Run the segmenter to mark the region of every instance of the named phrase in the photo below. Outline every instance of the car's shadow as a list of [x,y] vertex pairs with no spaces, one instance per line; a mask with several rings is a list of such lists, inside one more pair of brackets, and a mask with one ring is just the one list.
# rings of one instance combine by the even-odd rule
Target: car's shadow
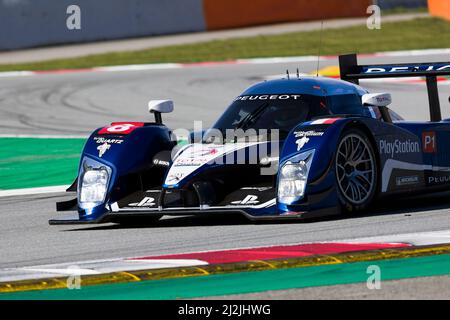
[[371,209],[366,210],[352,214],[344,214],[312,219],[298,220],[271,220],[251,221],[243,216],[238,214],[203,214],[200,216],[185,216],[164,218],[156,222],[147,222],[144,220],[134,220],[130,218],[126,224],[108,224],[64,230],[66,231],[81,231],[104,230],[147,228],[193,227],[206,226],[255,225],[295,224],[298,223],[306,224],[315,222],[334,221],[365,218],[372,216],[397,215],[409,216],[414,213],[419,212],[424,212],[442,209],[450,209],[450,193],[446,192],[432,195],[385,199],[374,204]]
[[445,209],[450,209],[450,192],[441,192],[427,195],[416,195],[408,197],[401,197],[386,199],[375,203],[371,209],[355,216],[357,217],[361,217],[377,215],[389,215],[398,214],[409,215],[418,212],[424,212]]

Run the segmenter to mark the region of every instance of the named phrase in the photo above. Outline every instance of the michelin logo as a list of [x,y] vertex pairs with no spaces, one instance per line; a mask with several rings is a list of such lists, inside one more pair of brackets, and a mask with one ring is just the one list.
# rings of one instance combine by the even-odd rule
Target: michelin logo
[[417,176],[409,176],[405,177],[397,177],[396,180],[396,185],[399,186],[411,185],[418,184],[419,182],[419,177]]
[[391,142],[389,142],[385,140],[380,140],[379,144],[380,152],[380,153],[389,155],[392,159],[396,154],[419,153],[421,152],[419,142],[415,142],[410,140],[403,141],[396,139],[395,141]]

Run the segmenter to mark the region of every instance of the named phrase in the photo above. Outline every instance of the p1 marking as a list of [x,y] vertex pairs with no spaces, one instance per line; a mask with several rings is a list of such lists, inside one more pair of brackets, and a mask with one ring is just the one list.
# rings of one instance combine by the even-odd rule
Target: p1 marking
[[429,131],[431,132],[423,132],[422,134],[422,138],[423,152],[426,153],[436,153],[436,133],[433,131]]

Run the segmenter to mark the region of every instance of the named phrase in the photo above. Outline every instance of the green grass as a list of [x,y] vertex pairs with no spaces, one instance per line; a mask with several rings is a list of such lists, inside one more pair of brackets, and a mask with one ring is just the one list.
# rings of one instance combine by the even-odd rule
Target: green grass
[[65,185],[72,183],[77,174],[77,170],[80,154],[86,139],[46,139],[24,138],[0,138],[0,190]]
[[399,7],[395,7],[391,9],[388,9],[382,10],[382,15],[402,14],[422,13],[427,13],[428,11],[428,7],[409,8],[400,6]]
[[[78,58],[55,60],[42,62],[10,65],[0,65],[0,71],[29,70],[45,70],[75,68],[87,68],[97,66],[175,62],[184,63],[206,61],[219,61],[243,58],[297,56],[304,55],[317,55],[320,31],[311,31],[269,36],[259,36],[239,39],[219,40],[195,44],[171,46],[138,51],[102,54]],[[364,26],[358,26],[339,29],[326,29],[323,33],[322,55],[333,55],[353,52],[362,53],[368,53],[382,51],[436,48],[450,48],[450,22],[435,18],[422,18],[409,21],[400,22],[384,23],[381,30],[369,30]]]

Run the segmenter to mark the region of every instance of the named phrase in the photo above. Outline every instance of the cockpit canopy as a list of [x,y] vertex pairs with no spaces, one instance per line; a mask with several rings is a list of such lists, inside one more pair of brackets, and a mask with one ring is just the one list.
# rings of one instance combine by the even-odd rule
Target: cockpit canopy
[[[279,130],[279,135],[282,139],[296,126],[300,123],[329,115],[350,115],[377,118],[377,106],[372,106],[363,105],[362,96],[369,97],[368,91],[357,85],[345,81],[319,77],[305,77],[307,78],[273,80],[259,83],[249,88],[236,98],[213,126],[212,129],[218,130],[225,136],[227,130],[238,130],[247,131],[253,129],[257,131],[262,130]],[[372,102],[378,95],[372,95]]]

